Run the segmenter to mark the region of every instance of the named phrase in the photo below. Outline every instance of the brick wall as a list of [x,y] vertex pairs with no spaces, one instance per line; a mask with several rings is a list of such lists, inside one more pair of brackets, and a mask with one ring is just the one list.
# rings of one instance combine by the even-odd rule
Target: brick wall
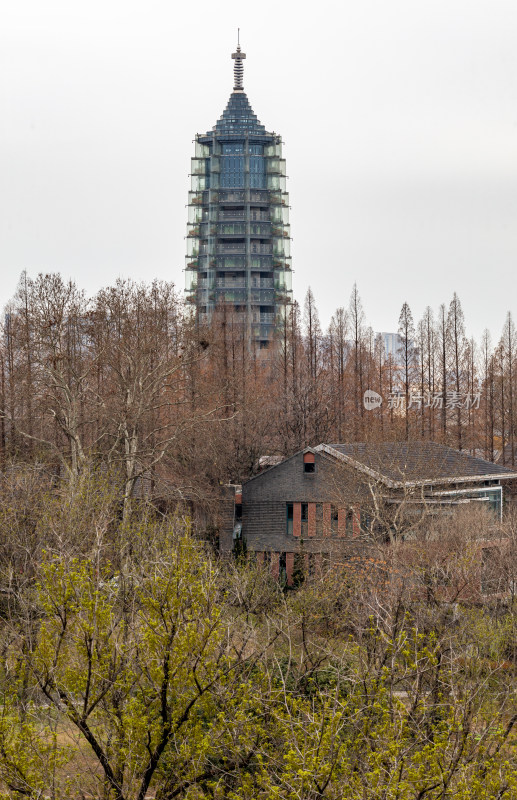
[[[330,508],[332,503],[337,507],[344,502],[349,488],[357,503],[357,473],[350,474],[340,466],[337,470],[335,463],[323,454],[315,453],[315,472],[304,472],[304,453],[300,453],[243,484],[243,532],[249,550],[294,553],[300,549],[300,503],[310,503],[308,510],[307,534],[303,539],[303,549],[308,553],[340,553],[343,549],[344,526],[339,525],[339,533],[330,534]],[[294,503],[293,534],[287,534],[287,503]],[[317,535],[314,503],[323,503],[323,520]]]
[[235,488],[232,486],[224,486],[223,491],[219,537],[219,548],[222,553],[227,553],[231,551],[233,547],[234,514],[235,502]]

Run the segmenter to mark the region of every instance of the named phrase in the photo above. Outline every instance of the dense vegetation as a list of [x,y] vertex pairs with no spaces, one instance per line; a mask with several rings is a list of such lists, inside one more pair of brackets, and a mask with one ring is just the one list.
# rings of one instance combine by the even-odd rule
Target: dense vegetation
[[3,551],[0,692],[0,798],[196,798],[343,798],[381,800],[513,798],[517,790],[515,751],[517,640],[514,608],[506,602],[481,609],[415,590],[417,579],[439,587],[441,578],[415,562],[413,571],[388,575],[380,562],[354,575],[339,571],[302,580],[296,591],[284,591],[267,572],[248,562],[220,561],[207,546],[195,540],[186,519],[159,519],[142,511],[121,520],[117,494],[101,477],[84,474],[74,488],[49,489],[36,484],[30,472],[11,477],[1,499],[2,528],[8,547]]

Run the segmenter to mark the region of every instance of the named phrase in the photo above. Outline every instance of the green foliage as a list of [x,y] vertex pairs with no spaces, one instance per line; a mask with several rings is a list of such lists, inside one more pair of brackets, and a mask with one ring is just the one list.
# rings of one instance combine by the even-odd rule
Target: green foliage
[[[225,800],[347,798],[354,800],[440,800],[509,799],[516,794],[514,673],[505,666],[515,622],[509,613],[494,621],[485,611],[459,609],[454,624],[387,595],[376,606],[362,586],[341,582],[337,574],[305,582],[298,590],[284,594],[265,571],[241,559],[222,565],[212,561],[190,534],[188,523],[175,520],[162,524],[134,517],[112,532],[121,544],[115,564],[101,536],[88,555],[44,552],[39,563],[37,580],[22,587],[15,613],[3,626],[0,680],[0,798],[78,798],[91,795],[111,800],[142,800],[146,797]],[[54,516],[81,521],[77,508]]]

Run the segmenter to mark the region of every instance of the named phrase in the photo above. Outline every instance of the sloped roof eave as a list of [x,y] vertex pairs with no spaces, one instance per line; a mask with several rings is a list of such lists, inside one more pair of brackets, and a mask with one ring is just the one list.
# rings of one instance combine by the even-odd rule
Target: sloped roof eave
[[319,453],[318,447],[307,447],[302,450],[298,451],[292,455],[276,464],[266,468],[256,475],[243,482],[243,486],[248,483],[261,477],[272,470],[276,469],[284,464],[289,461],[299,456],[309,452],[314,454]]
[[517,479],[517,472],[499,473],[486,473],[475,475],[458,475],[446,477],[435,476],[430,478],[425,478],[406,481],[393,479],[388,477],[346,454],[340,452],[326,444],[320,444],[314,449],[319,452],[324,452],[338,460],[348,463],[351,467],[368,475],[378,482],[382,483],[389,488],[413,488],[419,486],[426,486],[437,484],[465,483],[492,480],[510,480]]

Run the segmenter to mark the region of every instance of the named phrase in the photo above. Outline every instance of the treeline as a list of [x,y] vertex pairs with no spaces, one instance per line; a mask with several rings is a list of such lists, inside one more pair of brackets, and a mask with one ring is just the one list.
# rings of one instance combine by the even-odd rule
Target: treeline
[[[500,340],[493,346],[487,331],[479,343],[466,337],[461,303],[456,295],[434,315],[430,307],[416,323],[407,304],[401,310],[398,327],[399,338],[392,353],[387,354],[384,340],[368,326],[356,285],[347,308],[337,308],[326,331],[322,331],[313,294],[309,289],[302,309],[296,302],[286,309],[285,323],[269,350],[250,349],[241,326],[229,309],[221,307],[209,329],[199,328],[172,284],[156,282],[146,286],[123,280],[89,298],[74,284],[53,273],[32,279],[23,274],[15,296],[5,311],[0,352],[0,462],[3,469],[14,462],[32,462],[73,483],[91,465],[101,467],[120,483],[121,502],[126,510],[133,496],[153,497],[157,503],[171,497],[210,505],[221,484],[242,481],[257,469],[261,455],[289,455],[305,446],[322,442],[412,438],[433,439],[513,466],[517,399],[515,329],[509,313]],[[365,407],[364,396],[367,389],[383,398],[379,406]]]
[[[322,332],[312,291],[308,291],[302,312],[295,303],[288,313],[288,323],[282,344],[288,416],[304,417],[302,409],[306,409],[304,445],[316,441],[348,441],[412,439],[429,439],[494,460],[499,457],[504,464],[515,464],[515,355],[516,335],[511,313],[507,315],[500,340],[493,347],[489,331],[484,332],[481,342],[467,338],[464,317],[459,298],[455,293],[449,305],[442,304],[436,316],[428,306],[421,320],[415,321],[407,303],[403,304],[398,320],[397,337],[376,334],[367,323],[358,291],[354,285],[347,310],[340,307],[332,317],[328,330]],[[368,407],[363,398],[366,390],[373,390],[383,399],[379,407]],[[294,413],[299,397],[307,398]]]

